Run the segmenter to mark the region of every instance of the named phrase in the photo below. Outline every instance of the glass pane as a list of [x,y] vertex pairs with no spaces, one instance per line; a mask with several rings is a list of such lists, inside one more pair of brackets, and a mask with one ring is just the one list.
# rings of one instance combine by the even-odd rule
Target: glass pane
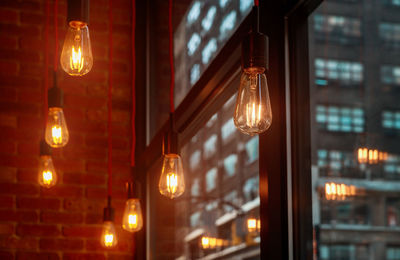
[[176,31],[174,36],[175,70],[175,106],[179,105],[191,88],[198,80],[202,74],[243,20],[250,13],[254,0],[195,0],[190,4],[188,9]]
[[259,259],[259,229],[260,225],[259,216],[258,145],[258,137],[252,137],[244,135],[237,131],[232,122],[233,110],[235,102],[229,100],[183,148],[181,154],[184,161],[187,192],[180,198],[176,199],[175,212],[176,223],[180,223],[175,230],[174,242],[176,250],[176,259],[249,259],[246,257],[254,257],[250,259]]
[[315,245],[315,259],[330,260],[369,260],[400,259],[400,105],[399,101],[400,95],[400,0],[383,0],[379,1],[367,0],[327,0],[309,17],[310,81],[312,169],[313,218]]

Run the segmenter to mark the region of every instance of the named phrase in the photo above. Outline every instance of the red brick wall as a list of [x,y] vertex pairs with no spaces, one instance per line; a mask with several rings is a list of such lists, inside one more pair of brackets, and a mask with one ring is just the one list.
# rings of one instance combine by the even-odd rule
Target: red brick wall
[[[45,16],[45,0],[1,0],[0,5],[0,219],[0,259],[132,259],[133,244],[131,234],[118,228],[119,244],[117,249],[109,251],[103,250],[99,243],[102,220],[102,212],[106,203],[107,159],[107,103],[108,57],[108,1],[104,0],[91,1],[90,16],[90,31],[94,61],[93,67],[90,73],[79,78],[69,76],[59,69],[59,85],[65,92],[65,113],[71,139],[65,148],[53,149],[53,159],[60,182],[51,189],[41,188],[37,182],[37,170],[39,154],[39,141],[43,135],[43,114],[44,56],[45,50],[50,53],[49,77],[51,74],[54,51],[54,37],[53,16],[50,17],[50,49],[44,50]],[[113,203],[116,209],[116,222],[120,228],[122,210],[125,200],[124,182],[130,178],[129,156],[130,152],[131,66],[131,0],[114,0],[114,79],[113,102]],[[61,52],[66,25],[66,0],[60,0],[58,19]]]

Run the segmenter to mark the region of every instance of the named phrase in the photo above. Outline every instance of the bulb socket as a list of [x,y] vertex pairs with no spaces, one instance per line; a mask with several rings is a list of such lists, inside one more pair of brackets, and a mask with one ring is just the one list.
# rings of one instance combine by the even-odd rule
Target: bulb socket
[[105,207],[107,208],[104,208],[103,220],[104,222],[107,221],[114,221],[114,212],[115,212],[113,208],[109,207]]
[[67,15],[67,20],[68,24],[81,24],[87,25],[89,22],[89,0],[68,0]]
[[135,198],[134,189],[134,183],[132,182],[128,182],[126,183],[127,197],[128,199]]
[[48,90],[48,108],[55,107],[63,108],[64,104],[64,95],[63,90],[59,88],[55,85],[54,87]]
[[261,68],[268,69],[268,37],[260,32],[251,31],[242,41],[242,52],[241,61],[243,69],[254,68]]
[[46,155],[50,156],[52,153],[52,148],[44,141],[46,140],[41,140],[40,143],[40,156]]

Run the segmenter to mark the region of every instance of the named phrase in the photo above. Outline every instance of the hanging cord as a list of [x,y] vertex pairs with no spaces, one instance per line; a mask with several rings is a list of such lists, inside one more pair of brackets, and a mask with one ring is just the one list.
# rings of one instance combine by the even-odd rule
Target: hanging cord
[[58,39],[58,0],[55,0],[54,5],[54,25],[55,41],[55,45],[54,62],[54,66],[53,68],[56,73],[58,69],[59,58],[58,57],[59,42]]
[[170,87],[170,113],[173,113],[175,108],[174,103],[174,89],[175,81],[174,66],[174,62],[173,43],[173,31],[172,18],[172,14],[173,0],[169,0],[169,48],[170,68],[171,72]]
[[259,5],[259,0],[254,0],[254,5],[258,7]]
[[44,99],[43,106],[44,124],[44,128],[45,130],[47,124],[48,106],[48,91],[49,81],[48,77],[49,59],[49,51],[48,53],[49,45],[49,36],[50,6],[50,0],[46,0],[46,11],[45,32],[45,51],[44,49],[45,55],[44,53],[45,58],[44,79],[44,94],[43,92]]
[[132,3],[132,57],[132,108],[131,121],[132,133],[131,154],[131,166],[135,166],[135,156],[136,136],[135,120],[136,116],[136,91],[135,87],[136,81],[136,58],[135,41],[136,13],[135,0],[133,0]]
[[112,25],[113,25],[112,1],[113,0],[109,0],[109,73],[108,82],[109,86],[108,91],[108,196],[111,197],[112,195],[112,91],[113,83],[112,79],[113,73],[113,65],[112,67],[113,59],[113,39],[112,35],[113,29]]
[[259,31],[259,16],[260,18],[259,13],[259,0],[254,0],[254,4],[256,8],[256,20],[255,24],[256,28],[255,27],[257,34]]

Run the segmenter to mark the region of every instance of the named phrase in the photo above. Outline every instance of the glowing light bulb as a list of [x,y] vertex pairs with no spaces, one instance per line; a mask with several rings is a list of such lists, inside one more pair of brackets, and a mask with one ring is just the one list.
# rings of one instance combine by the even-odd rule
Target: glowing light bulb
[[142,227],[143,225],[143,221],[140,203],[139,199],[130,198],[126,203],[122,223],[123,230],[124,229],[130,232],[135,232],[139,231]]
[[270,126],[272,122],[272,114],[266,75],[264,73],[264,68],[248,68],[243,71],[241,78],[234,115],[234,122],[236,127],[242,132],[249,135],[259,134],[267,130]]
[[363,148],[359,148],[357,154],[358,154],[357,159],[358,157],[358,162],[361,164],[367,163],[368,161],[368,148],[362,147]]
[[172,199],[178,197],[183,194],[184,190],[185,190],[184,175],[181,158],[178,154],[165,154],[164,158],[161,176],[159,182],[159,190],[161,194],[168,197]]
[[117,239],[115,227],[114,228],[114,223],[111,221],[105,221],[103,224],[103,228],[102,232],[101,241],[102,246],[106,248],[112,248],[116,246],[118,242]]
[[253,218],[249,218],[247,221],[247,226],[248,232],[250,232],[251,233],[256,231],[257,229],[257,219]]
[[201,241],[202,247],[202,248],[207,249],[210,247],[210,240],[209,242],[210,238],[208,237],[202,237]]
[[69,134],[67,126],[62,108],[56,107],[49,108],[47,125],[46,126],[45,139],[48,145],[55,148],[61,147],[65,146],[68,142],[69,138]]
[[39,183],[42,187],[49,188],[53,187],[57,182],[57,177],[56,173],[51,156],[49,155],[41,155],[40,157],[40,161],[38,175],[38,179]]
[[71,21],[69,24],[68,30],[66,35],[60,60],[61,65],[64,71],[70,75],[75,76],[81,76],[87,74],[91,69],[93,65],[93,59],[90,40],[89,31],[87,24],[82,22],[75,21]]

